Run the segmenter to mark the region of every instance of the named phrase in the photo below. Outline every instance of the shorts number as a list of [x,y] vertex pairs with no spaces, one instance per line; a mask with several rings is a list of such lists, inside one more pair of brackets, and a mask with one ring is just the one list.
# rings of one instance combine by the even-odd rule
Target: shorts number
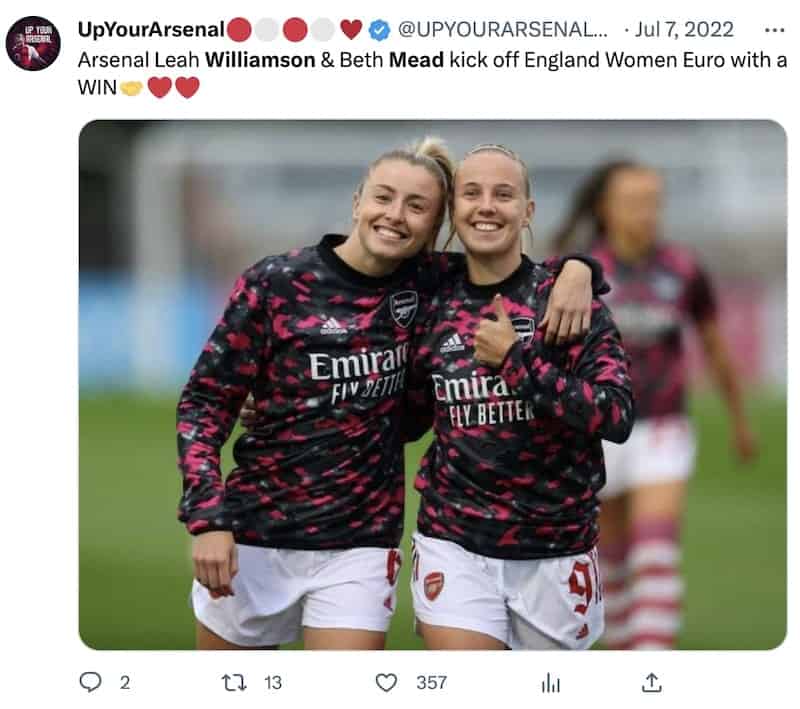
[[602,599],[597,560],[597,552],[593,548],[588,555],[588,563],[579,561],[575,562],[569,578],[569,585],[570,593],[579,596],[586,601],[574,606],[574,611],[580,614],[585,615],[592,600],[598,602]]
[[400,568],[402,563],[402,560],[397,550],[391,548],[387,555],[387,580],[390,585],[394,585]]

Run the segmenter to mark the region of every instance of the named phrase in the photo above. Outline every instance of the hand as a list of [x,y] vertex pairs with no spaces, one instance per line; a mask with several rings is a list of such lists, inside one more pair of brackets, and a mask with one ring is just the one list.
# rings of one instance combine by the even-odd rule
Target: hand
[[743,462],[750,462],[756,458],[758,445],[755,438],[746,423],[740,423],[736,425],[734,435],[734,446],[739,459]]
[[493,367],[499,367],[503,362],[509,350],[519,338],[505,310],[502,297],[498,294],[494,296],[493,304],[498,320],[492,320],[485,318],[481,320],[475,333],[474,346],[476,359]]
[[252,394],[249,394],[242,407],[240,414],[240,419],[242,426],[248,430],[251,431],[255,428],[258,416],[254,399]]
[[552,288],[544,317],[539,324],[539,329],[546,328],[544,343],[561,345],[585,336],[589,329],[591,318],[592,290],[592,271],[586,264],[575,259],[571,259],[565,262]]
[[232,533],[228,531],[213,531],[194,536],[192,555],[195,577],[201,585],[207,588],[212,598],[235,595],[231,587],[232,580],[238,571],[238,556],[237,549]]

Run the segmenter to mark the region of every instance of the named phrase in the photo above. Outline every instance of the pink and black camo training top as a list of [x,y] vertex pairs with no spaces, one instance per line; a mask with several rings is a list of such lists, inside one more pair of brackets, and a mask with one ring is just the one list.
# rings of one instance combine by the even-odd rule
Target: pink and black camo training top
[[[402,532],[404,493],[403,453],[398,422],[414,323],[420,304],[421,260],[410,260],[388,278],[370,278],[350,268],[332,250],[345,238],[328,234],[318,246],[267,258],[246,271],[235,285],[224,314],[204,348],[183,391],[177,408],[179,465],[185,483],[178,516],[194,534],[212,530],[232,530],[238,543],[271,547],[314,549],[397,546]],[[231,433],[243,401],[252,390],[260,419],[255,428],[239,437],[233,449],[236,467],[223,483],[219,452]]]
[[[415,318],[427,307],[435,288],[463,270],[463,257],[456,254],[424,255],[409,261],[387,278],[371,278],[351,269],[333,250],[346,237],[328,234],[319,245],[264,259],[239,277],[223,315],[206,344],[183,391],[177,408],[178,462],[184,483],[178,516],[192,534],[215,530],[232,530],[238,543],[278,548],[317,549],[397,546],[402,533],[404,493],[403,439],[423,434],[427,418],[401,415]],[[245,397],[252,390],[259,416],[256,427],[237,438],[233,450],[236,467],[224,481],[220,465],[220,452],[231,433]],[[592,262],[595,289],[604,287],[601,270]],[[549,265],[557,272],[561,261]]]
[[[578,553],[590,549],[597,541],[598,490],[606,483],[601,438],[621,442],[629,435],[634,417],[627,358],[606,306],[594,300],[590,332],[584,341],[572,346],[545,346],[538,324],[543,315],[554,278],[547,270],[523,257],[522,266],[504,282],[490,286],[471,285],[464,273],[442,286],[417,326],[417,347],[411,370],[410,400],[421,413],[433,406],[435,439],[423,458],[415,484],[422,496],[417,525],[422,534],[454,542],[470,551],[495,558],[535,559]],[[477,363],[474,354],[474,334],[482,317],[494,318],[493,294],[502,293],[504,306],[520,338],[498,369]]]
[[606,300],[621,333],[626,351],[631,359],[631,372],[638,419],[684,413],[686,409],[687,372],[682,329],[690,322],[698,324],[716,316],[716,304],[709,278],[689,251],[684,247],[672,244],[659,244],[645,261],[635,266],[628,265],[617,259],[607,245],[601,244],[591,254],[601,262],[612,289]]

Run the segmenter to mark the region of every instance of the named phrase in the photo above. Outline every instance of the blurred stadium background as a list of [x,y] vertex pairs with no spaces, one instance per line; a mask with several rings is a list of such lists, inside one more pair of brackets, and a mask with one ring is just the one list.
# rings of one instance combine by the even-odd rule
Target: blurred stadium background
[[[631,157],[660,168],[666,179],[665,237],[692,245],[714,278],[721,301],[723,323],[747,386],[748,408],[760,442],[760,459],[749,467],[734,462],[723,407],[708,385],[695,344],[690,361],[696,388],[692,406],[700,437],[700,454],[684,526],[688,588],[682,649],[766,649],[780,644],[786,631],[786,138],[778,124],[760,121],[338,122],[95,122],[86,125],[80,137],[80,268],[79,323],[80,389],[80,637],[95,649],[176,649],[193,647],[193,618],[187,601],[191,575],[188,535],[175,519],[180,482],[175,462],[174,410],[179,391],[216,320],[237,274],[263,256],[316,242],[324,232],[349,230],[351,197],[366,165],[382,152],[428,133],[443,136],[457,157],[479,142],[500,142],[516,150],[531,167],[536,203],[534,258],[541,258],[576,185],[594,165],[611,157]],[[389,638],[390,649],[420,649],[422,644],[413,634],[407,563],[400,581],[400,601]],[[406,450],[409,479],[424,448],[419,444]],[[406,531],[413,530],[417,496],[409,490]]]

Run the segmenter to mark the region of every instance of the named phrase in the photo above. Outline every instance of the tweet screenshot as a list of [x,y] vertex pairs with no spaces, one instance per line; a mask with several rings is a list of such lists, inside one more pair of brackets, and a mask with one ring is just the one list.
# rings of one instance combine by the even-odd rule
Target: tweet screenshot
[[790,703],[798,658],[798,486],[791,478],[798,387],[787,368],[798,339],[788,317],[798,305],[789,206],[798,204],[798,31],[788,3],[554,3],[346,3],[13,2],[2,4],[6,247],[2,263],[7,479],[1,524],[5,540],[3,597],[10,650],[0,691],[3,706],[150,707],[203,703],[214,707],[593,706],[613,709]]

